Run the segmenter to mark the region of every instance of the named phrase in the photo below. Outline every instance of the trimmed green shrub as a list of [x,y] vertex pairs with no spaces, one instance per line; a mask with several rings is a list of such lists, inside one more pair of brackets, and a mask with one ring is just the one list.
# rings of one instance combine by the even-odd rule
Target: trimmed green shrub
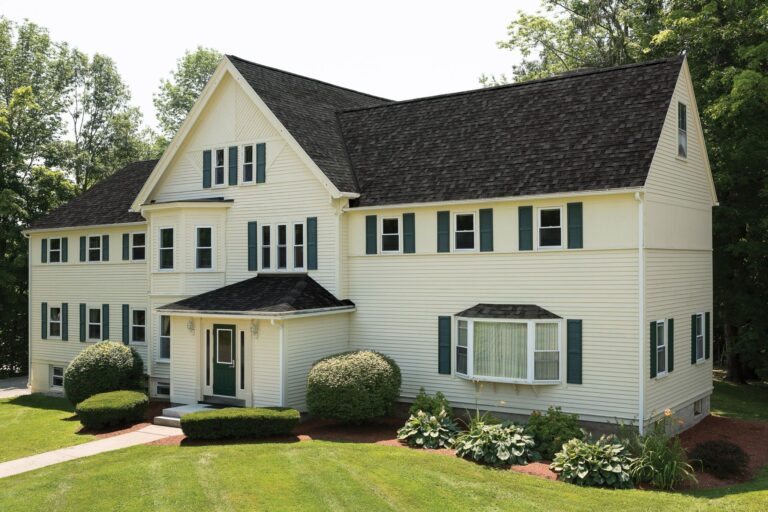
[[526,465],[529,461],[536,460],[540,457],[534,450],[534,442],[532,438],[524,433],[524,428],[510,423],[489,424],[479,420],[474,420],[471,425],[469,430],[459,435],[455,444],[457,456],[480,463],[493,466]]
[[749,460],[748,454],[740,447],[732,442],[721,440],[712,440],[697,444],[690,453],[689,457],[692,462],[701,466],[703,470],[721,479],[741,476],[745,474]]
[[307,387],[307,403],[310,414],[317,417],[340,420],[345,422],[358,423],[370,419],[387,415],[392,413],[395,401],[399,396],[401,381],[400,369],[392,359],[374,351],[365,350],[337,354],[323,359],[314,364],[309,373]]
[[535,410],[531,415],[526,426],[526,433],[532,436],[538,451],[544,459],[551,460],[562,448],[563,444],[572,439],[584,439],[585,433],[578,425],[578,415],[563,413],[560,407],[549,407],[545,414]]
[[138,388],[141,384],[143,373],[143,363],[137,351],[132,348],[117,342],[106,341],[97,343],[86,348],[73,359],[65,371],[64,376],[64,387],[65,393],[70,402],[77,404],[94,395],[106,392]]
[[404,441],[411,447],[430,449],[449,448],[453,446],[458,429],[456,425],[445,410],[441,410],[436,416],[420,410],[415,415],[411,415],[403,427],[398,430],[397,435],[398,440]]
[[602,437],[596,442],[592,443],[577,439],[573,439],[564,444],[561,451],[556,454],[549,468],[558,473],[561,480],[578,485],[613,488],[632,488],[632,480],[629,473],[630,458],[624,445],[620,443],[615,443],[609,438]]
[[78,404],[75,409],[78,418],[85,427],[98,430],[110,427],[126,425],[143,421],[150,402],[146,394],[138,391],[112,391],[91,396]]
[[203,439],[208,440],[234,438],[258,438],[276,436],[289,435],[298,424],[301,416],[297,410],[288,408],[224,408],[220,409],[190,413],[181,417],[181,427],[185,435],[190,439]]
[[428,395],[423,387],[421,387],[419,392],[409,410],[409,415],[416,415],[419,411],[423,411],[429,415],[436,416],[443,410],[445,411],[448,417],[453,418],[453,411],[447,399],[443,393],[439,391],[433,396]]

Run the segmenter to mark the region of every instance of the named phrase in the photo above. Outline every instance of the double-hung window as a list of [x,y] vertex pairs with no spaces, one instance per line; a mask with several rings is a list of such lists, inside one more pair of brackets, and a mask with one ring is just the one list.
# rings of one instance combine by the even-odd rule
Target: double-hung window
[[173,228],[161,228],[159,234],[160,241],[159,248],[159,268],[162,270],[172,270],[174,266],[174,232]]
[[214,185],[224,185],[225,181],[225,149],[216,149],[214,152]]
[[98,235],[93,236],[88,236],[88,262],[98,262],[102,260],[102,237]]
[[665,332],[665,321],[660,320],[656,322],[656,342],[657,372],[657,376],[665,375],[667,372],[667,350]]
[[262,269],[271,269],[271,225],[262,225],[261,230],[261,265]]
[[242,178],[242,183],[252,183],[254,180],[254,145],[244,145],[243,157]]
[[146,342],[146,310],[140,309],[133,309],[131,312],[131,342],[143,343]]
[[196,227],[196,270],[209,270],[213,268],[213,252],[212,227]]
[[159,358],[163,360],[169,360],[171,356],[171,335],[170,316],[165,315],[161,315],[160,318],[159,353]]
[[293,226],[294,230],[293,249],[293,269],[304,269],[304,251],[305,247],[304,238],[304,223],[295,223]]
[[705,338],[704,333],[705,317],[704,313],[697,313],[695,316],[695,323],[694,327],[695,331],[695,358],[697,362],[703,360],[705,356]]
[[678,103],[678,156],[685,159],[687,156],[687,109],[686,105],[682,103]]
[[101,340],[102,326],[102,309],[98,307],[96,308],[88,308],[88,315],[87,319],[88,323],[87,327],[88,331],[88,341],[96,341]]
[[454,218],[454,249],[458,251],[468,251],[475,250],[476,244],[476,238],[475,213],[457,213]]
[[381,251],[384,253],[393,253],[400,252],[400,220],[397,216],[393,218],[382,218],[381,235]]
[[562,247],[562,210],[558,207],[553,208],[543,208],[539,209],[539,248],[558,248]]
[[49,308],[48,321],[48,336],[51,338],[61,338],[62,322],[62,310],[60,306],[52,306]]
[[277,269],[287,269],[287,225],[283,224],[277,225]]
[[60,366],[52,366],[51,369],[51,387],[58,388],[63,387],[64,383],[64,367]]
[[138,233],[131,233],[131,259],[134,261],[141,261],[145,260],[146,246],[146,237],[145,233],[142,232]]
[[457,322],[456,361],[456,370],[458,374],[480,381],[538,384],[552,384],[560,382],[561,348],[559,321],[526,320],[486,320],[459,318]]
[[48,263],[59,263],[62,261],[61,252],[61,238],[50,238],[48,241]]

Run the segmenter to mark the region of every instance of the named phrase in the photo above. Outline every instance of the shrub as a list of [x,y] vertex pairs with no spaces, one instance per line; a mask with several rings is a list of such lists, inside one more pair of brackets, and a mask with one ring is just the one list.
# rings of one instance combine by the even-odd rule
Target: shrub
[[456,425],[445,410],[441,410],[437,415],[432,415],[420,409],[415,415],[411,415],[403,427],[400,428],[397,433],[397,438],[406,442],[409,446],[428,449],[449,448],[453,446],[458,429]]
[[322,359],[314,364],[308,375],[307,394],[307,403],[309,411],[314,416],[356,423],[389,414],[393,411],[394,402],[398,398],[401,382],[401,371],[393,359],[376,352],[365,350],[342,353]]
[[100,342],[86,348],[71,361],[64,374],[64,388],[66,396],[73,404],[77,404],[96,394],[113,391],[139,388],[143,373],[143,363],[136,350],[117,342]]
[[615,443],[604,437],[593,443],[577,439],[573,439],[564,444],[561,451],[556,454],[550,468],[557,473],[562,480],[576,485],[615,488],[632,488],[632,480],[629,473],[629,465],[631,461],[623,444]]
[[480,420],[476,420],[471,423],[470,430],[459,435],[455,444],[457,456],[477,462],[493,466],[526,465],[529,461],[538,459],[538,455],[534,450],[534,442],[532,438],[524,433],[524,428],[510,423],[489,424]]
[[419,392],[409,410],[410,415],[416,415],[419,411],[423,411],[429,415],[436,416],[443,410],[445,411],[448,417],[453,418],[453,411],[447,399],[443,393],[438,391],[434,396],[431,396],[426,393],[423,387],[421,387]]
[[690,460],[696,464],[699,464],[703,470],[721,479],[731,477],[742,476],[746,471],[749,460],[748,454],[740,447],[732,442],[721,440],[712,440],[697,444],[690,453]]
[[574,438],[583,439],[586,433],[578,425],[578,415],[563,413],[560,407],[550,407],[545,414],[535,410],[531,415],[526,426],[526,433],[532,436],[538,451],[544,459],[551,460],[562,448],[563,444]]
[[258,438],[285,435],[289,435],[298,424],[300,419],[300,413],[294,409],[284,408],[225,408],[221,409],[196,412],[181,416],[181,427],[185,435],[190,439]]
[[98,430],[109,427],[126,425],[143,421],[149,404],[148,395],[138,391],[112,391],[91,396],[78,404],[75,409],[80,421],[85,427]]

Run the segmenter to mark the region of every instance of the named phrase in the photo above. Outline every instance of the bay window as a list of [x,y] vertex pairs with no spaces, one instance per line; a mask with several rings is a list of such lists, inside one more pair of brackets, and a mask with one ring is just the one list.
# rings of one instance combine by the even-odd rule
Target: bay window
[[212,227],[196,227],[196,264],[195,268],[198,270],[209,270],[213,268],[213,246]]

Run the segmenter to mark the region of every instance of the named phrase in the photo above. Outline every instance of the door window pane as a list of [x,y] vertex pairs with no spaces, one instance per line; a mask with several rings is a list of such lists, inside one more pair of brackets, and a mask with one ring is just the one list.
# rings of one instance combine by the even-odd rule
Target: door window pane
[[217,363],[222,364],[231,364],[233,358],[232,333],[228,330],[217,330]]

